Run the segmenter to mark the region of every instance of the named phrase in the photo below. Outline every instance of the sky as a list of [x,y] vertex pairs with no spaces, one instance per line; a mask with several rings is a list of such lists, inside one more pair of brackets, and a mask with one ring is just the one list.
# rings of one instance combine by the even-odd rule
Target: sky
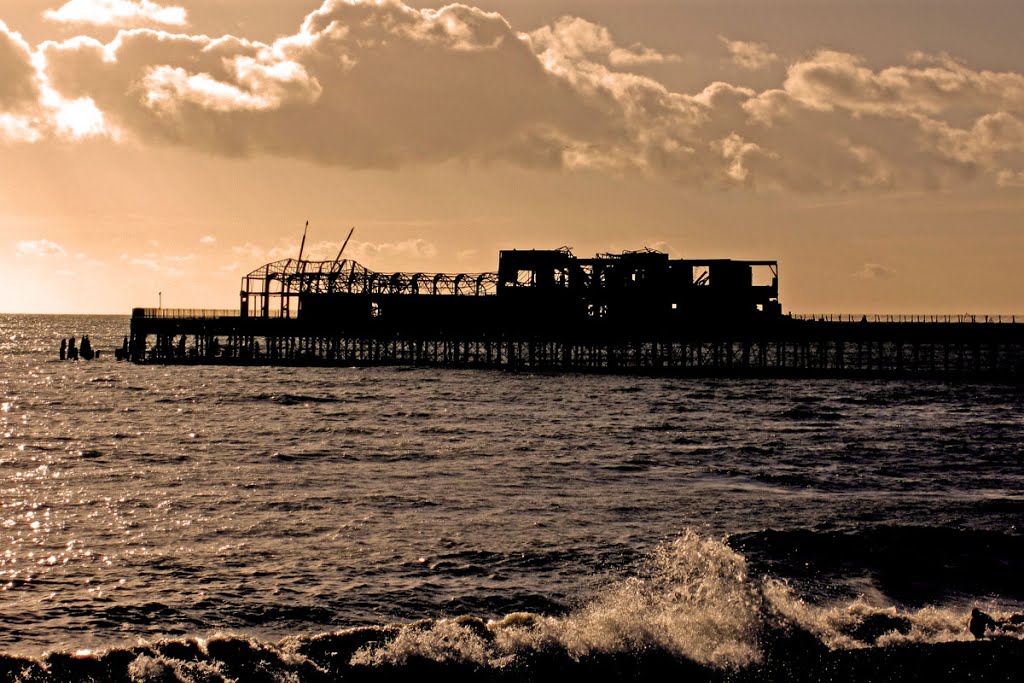
[[801,313],[1024,313],[1024,3],[1014,0],[489,0],[454,5],[394,0],[4,0],[0,7],[0,313],[129,313],[134,306],[237,308],[240,278],[266,262],[297,255],[304,224],[310,221],[306,255],[333,260],[351,226],[356,229],[345,255],[381,272],[480,272],[496,270],[498,249],[571,247],[578,256],[651,247],[681,258],[777,259],[783,310]]

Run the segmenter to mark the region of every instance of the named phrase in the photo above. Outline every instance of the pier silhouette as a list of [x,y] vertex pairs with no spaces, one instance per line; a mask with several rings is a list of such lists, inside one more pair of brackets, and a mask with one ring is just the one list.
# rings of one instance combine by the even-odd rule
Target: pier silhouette
[[1024,325],[1014,316],[969,316],[785,315],[779,300],[779,269],[776,261],[670,259],[667,254],[646,250],[579,258],[566,248],[551,250],[501,250],[496,273],[377,273],[348,258],[325,261],[287,259],[265,264],[242,278],[239,310],[133,309],[128,356],[134,362],[294,365],[413,365],[547,371],[588,371],[700,376],[857,376],[971,378],[1018,381],[1024,378]]

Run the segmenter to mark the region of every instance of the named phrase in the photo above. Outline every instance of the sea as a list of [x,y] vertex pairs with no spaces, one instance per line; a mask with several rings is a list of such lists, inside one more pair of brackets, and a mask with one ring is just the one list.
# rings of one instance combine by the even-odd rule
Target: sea
[[[695,379],[393,367],[258,367],[133,365],[113,358],[129,328],[129,317],[4,315],[0,317],[0,680],[249,681],[426,680],[1021,680],[1024,652],[1024,388],[1012,385],[912,381]],[[100,357],[91,361],[59,361],[60,339],[87,334]]]

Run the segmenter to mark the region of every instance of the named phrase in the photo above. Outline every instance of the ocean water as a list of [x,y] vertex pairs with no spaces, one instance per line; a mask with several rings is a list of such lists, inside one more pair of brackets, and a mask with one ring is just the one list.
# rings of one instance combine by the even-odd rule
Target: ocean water
[[[1024,611],[1024,389],[1014,386],[878,381],[703,380],[398,368],[137,367],[112,358],[129,325],[126,317],[0,316],[0,680],[372,680],[436,670],[473,679],[545,680],[593,669],[646,679],[770,680],[878,678],[878,672],[935,669],[929,681],[977,670],[994,680],[1024,660],[1024,627],[1011,617]],[[85,333],[103,354],[93,362],[58,362],[59,339]],[[974,608],[993,618],[981,640],[968,629]]]

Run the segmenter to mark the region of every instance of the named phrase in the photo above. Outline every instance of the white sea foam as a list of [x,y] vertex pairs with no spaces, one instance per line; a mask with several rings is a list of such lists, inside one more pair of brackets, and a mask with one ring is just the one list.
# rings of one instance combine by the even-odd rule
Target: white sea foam
[[501,667],[530,652],[561,652],[575,659],[597,654],[634,653],[656,650],[716,668],[733,668],[758,663],[763,659],[762,640],[768,630],[802,630],[816,637],[824,647],[834,651],[911,642],[931,644],[973,640],[968,628],[969,610],[962,607],[931,607],[901,611],[895,606],[873,604],[864,598],[828,605],[814,605],[799,599],[787,583],[770,578],[750,578],[745,558],[722,542],[688,529],[673,541],[657,547],[643,572],[608,587],[580,609],[564,617],[548,617],[518,612],[488,623],[466,618],[421,622],[405,627],[394,641],[361,649],[352,658],[353,665],[404,664],[413,658]]
[[184,683],[231,680],[224,677],[221,664],[217,662],[183,661],[161,656],[140,655],[128,665],[127,672],[129,680],[133,683],[166,683],[170,681],[180,681]]
[[[488,622],[473,616],[415,622],[401,626],[370,627],[314,636],[290,636],[275,644],[252,637],[219,634],[207,640],[155,642],[127,665],[126,676],[134,683],[240,681],[257,668],[271,680],[294,683],[313,671],[318,676],[344,671],[344,667],[411,666],[424,662],[526,672],[548,660],[617,656],[640,659],[665,655],[723,671],[763,664],[769,677],[788,671],[788,662],[828,661],[829,651],[907,644],[936,644],[974,640],[968,628],[970,615],[966,606],[931,606],[909,611],[881,603],[877,594],[826,606],[805,602],[784,582],[768,577],[751,577],[745,558],[721,541],[688,529],[673,541],[658,546],[636,575],[609,585],[580,608],[561,618],[519,612]],[[1023,631],[1008,612],[985,605],[1000,635],[1024,639]],[[45,672],[47,663],[26,661],[26,666]],[[94,653],[87,657],[103,658],[108,653]]]
[[562,618],[517,614],[487,624],[485,633],[467,623],[444,619],[425,627],[419,624],[403,630],[400,636],[387,645],[360,650],[352,660],[357,664],[403,663],[414,657],[500,666],[524,651],[542,651],[556,648],[575,658],[593,654],[636,652],[654,648],[704,664],[719,667],[733,667],[756,662],[760,657],[758,643],[763,601],[759,582],[750,580],[744,558],[719,541],[686,530],[680,537],[657,548],[643,573],[613,584],[582,608]]
[[570,654],[579,655],[594,652],[636,651],[648,647],[655,647],[703,664],[730,666],[746,664],[758,660],[758,636],[761,599],[757,583],[750,580],[744,558],[723,543],[687,531],[670,543],[663,544],[654,552],[649,571],[611,587],[580,611],[561,621],[561,639]]

